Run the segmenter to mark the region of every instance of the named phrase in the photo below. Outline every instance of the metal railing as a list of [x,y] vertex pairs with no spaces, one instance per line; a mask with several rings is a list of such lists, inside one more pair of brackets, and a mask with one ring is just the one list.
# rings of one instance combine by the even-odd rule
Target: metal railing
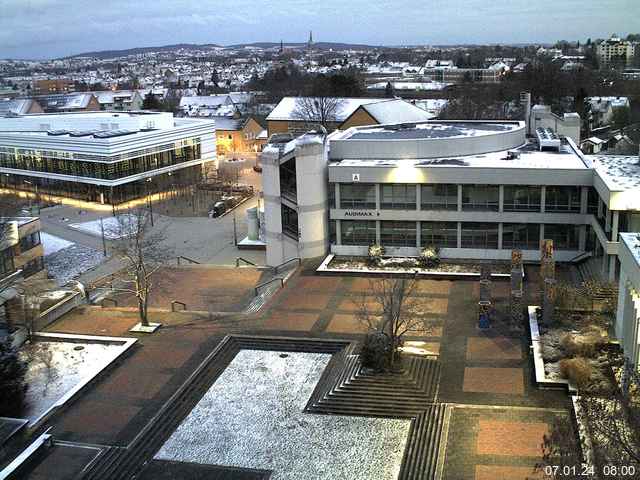
[[193,259],[183,256],[177,256],[177,265],[181,265],[181,259],[186,261],[192,264],[199,264],[201,263]]
[[254,289],[254,292],[256,296],[259,294],[259,289],[272,283],[276,281],[280,281],[280,287],[283,288],[284,284],[284,279],[280,277],[277,277],[270,280],[260,284],[256,285]]
[[187,310],[187,306],[186,303],[174,300],[171,303],[171,308],[172,312],[175,312],[176,310],[176,305],[178,305],[182,306],[182,311]]
[[273,268],[273,272],[276,273],[278,272],[278,269],[290,263],[290,262],[297,261],[299,266],[300,264],[301,266],[301,258],[297,257],[295,257],[287,260],[280,264],[274,267]]
[[235,262],[235,266],[238,267],[239,267],[240,262],[243,262],[248,265],[252,266],[256,266],[256,264],[252,262],[241,257],[237,257]]

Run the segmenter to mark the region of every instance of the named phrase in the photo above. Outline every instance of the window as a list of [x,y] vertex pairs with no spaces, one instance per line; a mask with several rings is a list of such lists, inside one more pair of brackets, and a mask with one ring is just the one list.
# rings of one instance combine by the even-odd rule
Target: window
[[40,232],[34,232],[20,239],[20,250],[25,251],[29,250],[33,248],[41,243],[40,236]]
[[555,224],[545,224],[544,233],[544,238],[547,239],[553,240],[554,249],[559,250],[578,250],[579,240],[579,226],[575,225]]
[[375,184],[340,184],[340,208],[345,209],[376,209],[376,199]]
[[515,224],[503,223],[503,232],[502,249],[508,249],[537,250],[540,246],[540,228],[539,224]]
[[279,170],[281,195],[286,198],[295,202],[297,201],[297,191],[296,168],[296,161],[294,157],[293,159],[288,160],[281,165]]
[[580,212],[580,188],[571,186],[546,186],[545,203],[545,212]]
[[598,209],[598,203],[600,202],[600,198],[598,193],[595,188],[589,186],[588,192],[587,209],[587,213],[597,215]]
[[381,244],[385,246],[393,246],[416,247],[416,222],[406,221],[381,221]]
[[42,257],[38,257],[26,263],[23,267],[23,276],[27,277],[36,273],[44,269],[44,262]]
[[463,185],[462,190],[462,210],[469,210],[494,211],[499,211],[499,187],[494,185]]
[[0,275],[6,275],[11,273],[15,270],[13,254],[11,246],[0,253]]
[[537,186],[504,186],[504,211],[512,211],[516,212],[520,211],[529,212],[540,212],[541,208],[541,187]]
[[421,222],[421,245],[424,247],[432,245],[439,248],[457,248],[457,222]]
[[335,188],[336,184],[334,183],[329,183],[328,188],[328,202],[329,208],[334,208],[336,207],[335,196]]
[[458,206],[458,186],[454,184],[438,184],[436,185],[421,185],[421,209],[426,210],[451,210],[456,211]]
[[462,223],[462,248],[491,249],[498,249],[498,223],[474,223]]
[[298,238],[298,217],[297,212],[293,209],[285,205],[281,205],[282,225],[282,229],[283,233],[297,240]]
[[416,185],[394,184],[383,184],[381,187],[381,209],[404,209],[402,210],[416,209]]
[[329,220],[329,243],[332,244],[336,244],[336,220]]
[[341,220],[341,244],[346,245],[363,245],[368,246],[376,243],[376,221],[353,221]]

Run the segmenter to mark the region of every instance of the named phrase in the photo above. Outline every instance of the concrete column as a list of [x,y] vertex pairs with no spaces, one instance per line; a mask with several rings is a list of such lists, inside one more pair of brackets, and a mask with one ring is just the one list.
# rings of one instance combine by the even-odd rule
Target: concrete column
[[375,194],[376,210],[380,210],[380,198],[381,194],[380,189],[380,184],[375,184]]
[[623,335],[625,318],[627,318],[629,307],[628,295],[627,278],[625,271],[621,268],[619,279],[619,288],[617,309],[616,313],[615,332],[617,339],[620,339]]
[[380,220],[376,220],[376,244],[380,245],[381,243],[381,222]]
[[585,186],[581,187],[581,204],[580,213],[583,214],[587,214],[588,206],[588,188],[590,187],[583,187]]
[[539,249],[542,244],[542,243],[545,238],[545,228],[544,224],[540,224],[540,244]]
[[[504,185],[500,185],[499,188],[499,211],[500,213],[504,212]],[[500,223],[500,227],[501,229],[501,225]]]
[[609,255],[609,261],[608,278],[609,282],[614,282],[616,277],[616,269],[617,255]]
[[611,223],[612,217],[611,210],[607,209],[606,213],[605,224],[605,232],[609,233],[611,230]]
[[602,218],[603,214],[603,203],[599,196],[598,197],[598,203],[597,214],[597,218]]
[[619,211],[613,211],[612,214],[612,222],[611,229],[612,233],[611,237],[611,241],[616,242],[618,241],[619,216]]
[[605,278],[607,277],[607,269],[608,261],[607,263],[608,257],[606,253],[606,251],[603,246],[603,253],[602,258],[601,269],[602,277]]
[[421,208],[421,186],[422,185],[418,184],[414,187],[416,187],[416,211],[419,211]]
[[341,208],[340,203],[340,184],[336,182],[334,185],[335,189],[335,204],[336,208]]
[[416,221],[416,246],[419,250],[421,247],[421,234],[420,221]]
[[462,211],[462,185],[459,184],[457,187],[458,187],[457,196],[458,196],[457,201],[457,211],[460,212]]
[[582,225],[580,226],[579,235],[579,250],[581,251],[585,251],[586,249],[586,245],[587,227],[586,225]]
[[546,197],[546,186],[543,185],[541,188],[541,200],[540,198],[541,206],[541,213],[544,213],[545,211]]
[[499,223],[498,226],[498,248],[500,251],[503,247],[502,245],[503,243],[503,223]]
[[336,220],[336,245],[341,245],[341,220]]
[[[462,248],[461,244],[462,232],[461,222],[457,222],[457,248]],[[460,194],[460,189],[459,191],[459,196]]]

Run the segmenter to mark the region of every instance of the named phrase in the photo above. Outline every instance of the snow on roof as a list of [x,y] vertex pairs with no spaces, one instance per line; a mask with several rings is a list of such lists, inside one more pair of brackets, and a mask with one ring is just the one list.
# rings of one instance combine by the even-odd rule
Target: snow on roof
[[385,159],[381,160],[345,159],[331,164],[331,166],[348,167],[392,167],[400,165],[411,165],[418,168],[466,167],[475,168],[504,169],[551,169],[574,170],[584,170],[588,168],[582,160],[572,149],[565,147],[560,151],[539,151],[534,144],[528,143],[517,149],[519,156],[510,159],[507,150],[474,155],[457,156],[423,159]]
[[[392,82],[392,85],[395,90],[442,90],[451,84],[439,82],[432,81],[428,82],[413,82],[400,81],[396,82]],[[388,83],[383,81],[384,82],[378,82],[367,86],[367,89],[372,90],[381,90],[386,88]]]
[[640,266],[640,234],[636,233],[619,233],[620,240],[625,243],[632,254],[639,268]]
[[424,121],[432,119],[434,115],[430,114],[414,105],[399,99],[396,99],[387,101],[363,105],[360,107],[368,112],[378,123],[385,124],[389,123],[418,122]]
[[33,101],[32,99],[13,99],[11,100],[0,100],[0,115],[11,113],[16,114],[23,114],[27,113]]
[[[284,97],[267,117],[266,121],[302,121],[307,120],[296,113],[296,103],[299,98],[306,98],[304,97]],[[388,101],[388,98],[351,98],[345,97],[340,99],[340,103],[338,106],[335,116],[337,122],[342,122],[348,118],[356,109],[362,105]]]
[[588,155],[587,159],[591,160],[597,172],[610,190],[615,191],[622,191],[634,189],[639,189],[640,196],[640,160],[638,156],[602,155]]
[[457,122],[453,123],[437,122],[431,122],[412,125],[384,125],[368,127],[360,127],[355,129],[349,134],[345,138],[356,140],[373,140],[406,139],[445,138],[476,137],[474,136],[488,135],[515,130],[522,127],[519,122],[490,123],[474,122]]

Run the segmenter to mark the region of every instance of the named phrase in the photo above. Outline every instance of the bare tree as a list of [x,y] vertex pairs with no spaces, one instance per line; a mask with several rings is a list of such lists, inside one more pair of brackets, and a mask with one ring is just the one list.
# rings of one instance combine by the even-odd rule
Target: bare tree
[[329,131],[332,130],[332,124],[338,123],[338,115],[344,103],[343,99],[338,97],[322,96],[313,96],[309,97],[296,97],[295,106],[293,111],[294,117],[304,121],[310,125],[308,126],[320,125]]
[[114,238],[113,245],[114,254],[124,263],[123,274],[113,286],[113,291],[131,294],[136,298],[141,326],[148,326],[148,306],[150,295],[154,286],[152,277],[165,262],[170,252],[163,245],[165,238],[164,232],[159,228],[152,230],[150,214],[148,210],[140,208],[133,212],[116,215],[117,224],[110,232]]
[[393,368],[399,358],[398,354],[403,343],[403,339],[406,334],[429,335],[432,325],[421,316],[421,308],[424,304],[424,300],[416,296],[417,281],[415,277],[411,278],[400,278],[384,277],[369,280],[369,288],[359,299],[357,315],[358,319],[368,327],[369,331],[384,335],[389,342],[387,365]]

